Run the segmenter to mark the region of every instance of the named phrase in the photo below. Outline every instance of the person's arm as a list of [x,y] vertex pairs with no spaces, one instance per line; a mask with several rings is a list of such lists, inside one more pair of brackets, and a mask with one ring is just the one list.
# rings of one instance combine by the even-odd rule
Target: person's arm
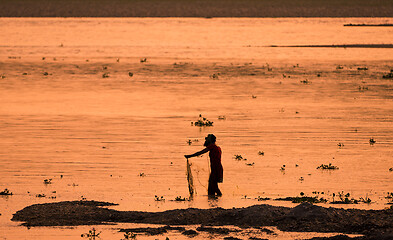
[[193,154],[189,155],[185,155],[184,154],[185,158],[189,158],[198,156],[208,152],[209,150],[210,149],[206,148],[202,150]]

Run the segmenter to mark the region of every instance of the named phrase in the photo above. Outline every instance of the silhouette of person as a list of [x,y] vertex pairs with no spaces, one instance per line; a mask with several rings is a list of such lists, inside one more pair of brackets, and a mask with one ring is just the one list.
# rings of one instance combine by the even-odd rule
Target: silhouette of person
[[221,158],[222,152],[220,147],[215,144],[216,140],[216,137],[212,134],[208,134],[207,138],[206,136],[204,145],[206,148],[200,151],[190,155],[184,155],[187,159],[189,158],[198,156],[203,154],[209,152],[210,163],[211,171],[209,178],[208,191],[208,195],[211,196],[222,196],[222,194],[219,188],[218,187],[218,183],[222,183],[223,181],[223,168],[221,162]]

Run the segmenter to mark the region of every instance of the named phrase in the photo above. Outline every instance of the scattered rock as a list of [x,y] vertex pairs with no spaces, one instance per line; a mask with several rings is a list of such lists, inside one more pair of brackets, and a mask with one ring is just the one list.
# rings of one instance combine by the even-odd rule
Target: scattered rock
[[187,231],[183,231],[182,234],[188,236],[195,236],[199,234],[197,231],[193,230],[185,230]]

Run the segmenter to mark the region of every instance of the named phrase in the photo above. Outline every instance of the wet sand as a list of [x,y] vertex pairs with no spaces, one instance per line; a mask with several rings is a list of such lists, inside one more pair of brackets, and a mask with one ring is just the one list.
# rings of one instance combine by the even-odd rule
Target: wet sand
[[244,0],[240,1],[232,0],[216,0],[212,1],[204,0],[195,0],[191,1],[179,0],[166,0],[162,1],[154,0],[145,1],[135,0],[130,1],[120,0],[111,1],[107,0],[88,0],[84,1],[70,0],[66,1],[56,0],[41,0],[37,1],[31,0],[1,0],[0,17],[392,17],[393,5],[388,1],[380,1],[376,0],[370,1],[362,0],[358,1],[352,0],[343,1],[335,0],[326,2],[321,0],[282,0],[278,1],[270,0]]
[[[231,225],[243,228],[271,226],[276,226],[282,231],[313,232],[339,232],[349,234],[361,234],[365,236],[363,239],[380,236],[387,237],[393,237],[393,208],[382,210],[368,210],[333,208],[325,208],[307,203],[303,203],[293,208],[272,206],[264,204],[241,208],[224,209],[220,208],[200,209],[194,208],[170,210],[162,212],[119,211],[101,207],[115,205],[111,203],[91,201],[75,201],[71,202],[61,202],[31,205],[15,213],[12,219],[14,221],[24,221],[23,225],[31,227],[36,226],[65,226],[106,224],[123,222],[132,223],[143,223],[167,225],[189,225],[216,226]],[[147,232],[152,235],[160,234],[172,228],[161,228],[139,229],[138,231]],[[231,230],[215,229],[216,232],[226,234]],[[202,231],[214,231],[214,229],[198,229]],[[122,229],[121,231],[132,231],[132,229]],[[174,228],[173,230],[186,230]]]

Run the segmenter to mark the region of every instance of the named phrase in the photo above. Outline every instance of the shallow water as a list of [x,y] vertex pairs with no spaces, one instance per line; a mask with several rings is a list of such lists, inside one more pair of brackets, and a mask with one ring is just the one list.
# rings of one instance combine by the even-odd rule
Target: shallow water
[[[14,212],[30,204],[83,198],[120,203],[115,209],[158,211],[175,208],[198,207],[239,207],[262,203],[291,206],[295,204],[276,201],[257,202],[258,196],[271,198],[297,196],[303,191],[309,197],[320,191],[319,196],[333,201],[332,194],[344,191],[357,199],[369,197],[373,204],[360,204],[341,207],[381,209],[387,207],[386,192],[393,192],[392,151],[393,137],[393,82],[381,77],[393,68],[392,49],[284,48],[269,48],[268,45],[319,44],[392,44],[393,28],[343,28],[344,23],[385,23],[393,19],[306,19],[296,18],[274,19],[166,19],[35,18],[1,18],[0,23],[0,74],[6,78],[0,78],[0,191],[8,187],[15,195],[0,198],[0,238],[16,239],[27,235],[28,231],[9,220]],[[224,181],[220,186],[225,196],[217,200],[207,200],[208,156],[191,159],[197,194],[193,201],[181,202],[170,201],[178,196],[187,197],[186,162],[183,156],[202,149],[203,139],[209,133],[214,133],[223,151]],[[62,228],[37,228],[36,238],[80,239],[82,226],[74,229]],[[198,119],[199,113],[215,123],[212,128],[191,126],[191,122]],[[338,166],[338,170],[316,170],[319,165],[329,163]],[[234,154],[241,154],[248,161],[235,161]],[[166,201],[156,202],[154,195],[165,197]],[[369,145],[369,138],[374,138],[377,144]],[[52,179],[52,184],[43,184],[44,179]],[[35,194],[46,194],[45,198],[38,198]],[[140,59],[147,57],[147,63],[140,63]],[[110,235],[120,239],[122,234]],[[209,76],[220,73],[216,79]],[[366,71],[356,68],[369,67]],[[308,84],[299,82],[308,79]],[[257,155],[262,150],[265,156]],[[338,205],[321,204],[328,207]]]

